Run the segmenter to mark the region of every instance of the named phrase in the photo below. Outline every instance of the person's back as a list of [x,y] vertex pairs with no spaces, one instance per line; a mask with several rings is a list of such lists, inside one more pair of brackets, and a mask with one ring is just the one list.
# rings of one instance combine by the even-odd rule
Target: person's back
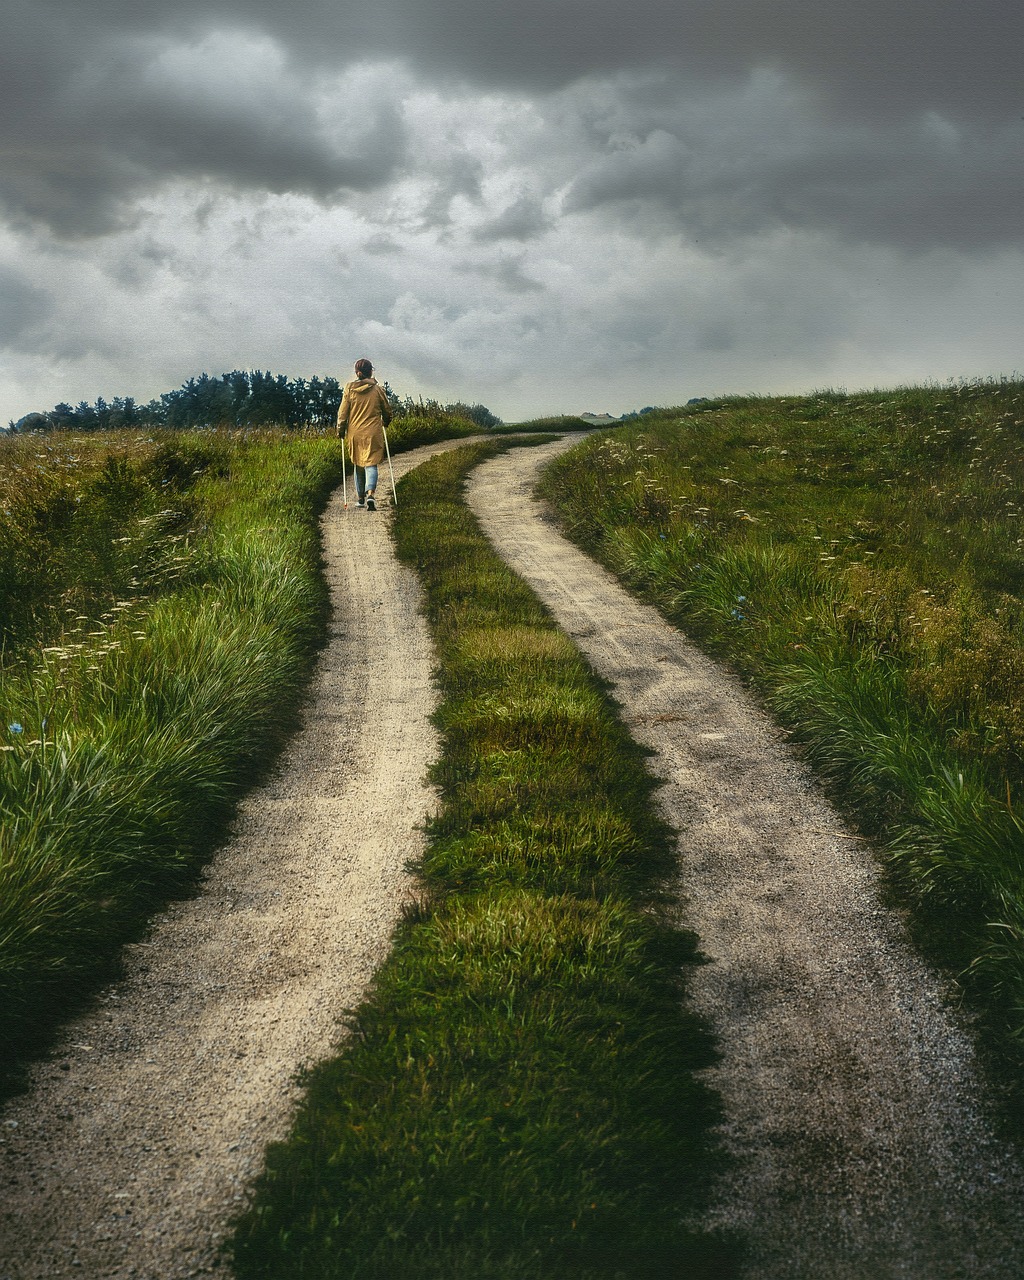
[[373,367],[368,359],[359,359],[355,365],[356,378],[345,384],[337,421],[337,436],[346,439],[354,470],[358,507],[365,505],[370,512],[376,510],[375,495],[379,465],[385,453],[384,427],[391,421],[391,410],[385,390],[373,377]]

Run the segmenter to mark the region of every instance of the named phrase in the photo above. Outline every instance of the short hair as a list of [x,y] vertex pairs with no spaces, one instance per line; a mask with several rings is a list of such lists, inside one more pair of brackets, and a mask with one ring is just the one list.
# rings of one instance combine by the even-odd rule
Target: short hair
[[366,378],[371,376],[373,372],[373,367],[371,362],[365,358],[361,358],[355,362],[355,372],[361,378]]

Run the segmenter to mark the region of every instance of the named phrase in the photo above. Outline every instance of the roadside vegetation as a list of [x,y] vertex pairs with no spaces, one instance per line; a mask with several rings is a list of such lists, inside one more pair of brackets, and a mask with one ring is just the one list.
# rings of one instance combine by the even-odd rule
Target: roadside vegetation
[[543,485],[571,536],[710,651],[730,661],[755,684],[862,827],[881,844],[893,889],[911,908],[919,940],[933,957],[954,970],[987,1023],[987,1045],[1019,1069],[1024,1039],[1024,382],[1004,381],[846,395],[828,391],[801,398],[736,398],[647,413],[637,423],[585,443],[550,467]]
[[716,1159],[707,1135],[717,1106],[692,1073],[712,1060],[707,1034],[685,1010],[685,974],[696,959],[693,938],[669,925],[663,886],[673,870],[669,834],[652,813],[653,781],[596,679],[532,593],[491,550],[461,497],[467,471],[502,445],[475,444],[425,463],[404,480],[396,524],[400,555],[420,573],[438,652],[443,754],[433,773],[442,800],[421,868],[421,902],[405,919],[366,1002],[354,1014],[338,1057],[307,1073],[305,1100],[289,1140],[271,1147],[254,1202],[236,1229],[233,1260],[239,1277],[463,1278],[717,1276],[730,1274],[730,1245],[694,1229]]
[[[119,948],[169,896],[184,892],[225,827],[232,805],[290,729],[317,648],[323,640],[326,608],[316,519],[341,472],[341,448],[333,436],[268,430],[260,432],[124,433],[17,437],[0,442],[0,1008],[1,1074],[43,1044],[56,1022],[115,968]],[[403,422],[392,434],[392,449],[477,430],[465,420],[436,416]]]

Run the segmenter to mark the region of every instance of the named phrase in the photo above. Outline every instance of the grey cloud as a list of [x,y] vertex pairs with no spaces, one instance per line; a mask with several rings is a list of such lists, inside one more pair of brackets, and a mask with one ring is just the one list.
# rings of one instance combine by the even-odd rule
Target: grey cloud
[[9,266],[0,266],[0,347],[10,350],[33,350],[38,344],[38,329],[54,310],[52,300],[46,291],[37,287],[21,273]]
[[[671,399],[685,360],[722,388],[794,379],[907,375],[890,350],[915,351],[933,374],[972,372],[945,353],[1008,351],[1020,329],[1020,179],[1024,132],[1018,56],[1024,24],[1020,0],[835,0],[557,0],[344,0],[9,0],[0,57],[0,192],[9,215],[10,261],[37,265],[3,277],[5,331],[20,348],[20,386],[46,376],[67,381],[37,403],[76,397],[65,369],[76,360],[84,394],[126,391],[143,370],[153,392],[201,369],[250,362],[297,370],[315,348],[333,360],[340,343],[392,359],[441,394],[461,394],[467,380],[512,388],[524,359],[549,347],[593,407],[616,407],[596,390],[622,378],[620,407]],[[660,369],[661,391],[634,383],[639,369]],[[942,332],[946,346],[936,355],[927,335]]]
[[423,203],[420,214],[420,228],[445,229],[452,225],[452,202],[460,195],[473,202],[480,199],[483,165],[480,159],[458,144],[449,142],[447,147],[442,145],[430,158],[428,170],[431,181],[430,197]]
[[999,127],[957,126],[933,113],[879,129],[861,120],[835,124],[816,118],[810,102],[776,77],[759,76],[740,94],[692,99],[653,93],[651,81],[619,93],[612,110],[602,115],[602,103],[590,104],[582,112],[590,137],[592,153],[566,191],[562,208],[568,213],[608,208],[636,226],[672,227],[703,244],[720,244],[782,228],[832,232],[846,239],[894,244],[917,250],[945,244],[967,249],[1020,241],[1021,162],[1024,158],[1024,123]]
[[524,195],[511,203],[499,214],[478,226],[473,233],[473,238],[483,243],[504,240],[528,241],[541,235],[552,226],[552,220],[544,211],[541,201],[534,197]]
[[401,245],[392,237],[384,233],[379,233],[370,237],[363,245],[363,252],[380,257],[386,257],[398,255],[403,252]]
[[[1011,166],[1021,159],[1009,129],[1023,130],[1017,51],[1024,36],[1024,8],[1015,0],[868,0],[841,5],[812,0],[637,0],[631,7],[611,0],[524,0],[487,6],[476,0],[293,0],[211,0],[14,0],[6,24],[0,75],[4,104],[0,137],[5,157],[1,190],[12,216],[47,222],[63,234],[92,234],[131,222],[130,201],[168,179],[207,178],[246,189],[304,193],[322,199],[380,189],[403,171],[408,160],[398,105],[404,86],[378,83],[334,99],[325,114],[321,98],[329,81],[371,61],[403,62],[421,82],[457,82],[488,91],[552,94],[574,84],[661,70],[660,92],[680,99],[722,90],[741,95],[753,71],[768,68],[802,90],[823,131],[858,120],[867,128],[912,129],[929,110],[965,131],[964,150],[980,142],[983,158],[1000,149]],[[435,198],[424,211],[425,226],[446,227],[454,195],[478,196],[479,175],[449,138],[415,164],[437,169]],[[621,179],[611,163],[579,180],[572,196],[576,207],[602,202]],[[737,202],[752,196],[754,210],[772,206],[772,177],[751,164],[734,188]],[[479,237],[526,239],[536,232],[524,207],[479,228]],[[814,182],[803,206],[787,212],[781,191],[775,214],[813,225],[827,214],[828,192]],[[245,54],[262,43],[271,49],[264,61],[245,67]],[[666,164],[649,144],[630,163]],[[988,236],[1001,235],[1009,216],[992,213]],[[971,182],[989,170],[978,161],[966,164]],[[659,179],[640,174],[655,197]],[[242,65],[232,65],[232,47],[242,48]],[[344,128],[331,118],[343,102]],[[680,162],[691,191],[693,167]],[[907,220],[919,215],[910,199]],[[711,190],[714,217],[721,202]]]
[[502,258],[497,263],[486,265],[478,265],[472,268],[473,273],[495,282],[506,292],[515,294],[538,293],[544,291],[544,286],[525,272],[523,259],[517,258]]
[[239,188],[275,192],[294,191],[326,199],[341,190],[360,191],[380,186],[391,177],[404,152],[404,134],[396,107],[381,93],[356,102],[294,60],[265,35],[244,31],[208,32],[185,41],[111,33],[65,30],[66,42],[41,40],[40,31],[52,38],[55,27],[31,29],[24,22],[8,50],[3,83],[6,106],[0,129],[5,162],[0,180],[0,195],[14,220],[39,220],[65,235],[89,235],[122,227],[131,221],[130,200],[170,179],[211,179]]
[[[691,79],[743,78],[752,67],[775,67],[816,87],[824,98],[872,114],[903,114],[947,106],[966,116],[1012,114],[1020,103],[1019,49],[1024,35],[1024,11],[1015,0],[860,0],[855,4],[824,3],[820,0],[715,0],[638,0],[627,6],[616,0],[519,0],[515,3],[484,4],[472,0],[351,0],[341,7],[332,0],[302,0],[284,7],[275,0],[221,0],[212,8],[198,0],[176,0],[171,6],[154,0],[93,0],[89,14],[119,31],[141,25],[179,28],[216,21],[262,25],[310,56],[335,63],[370,56],[403,57],[434,73],[445,73],[483,85],[551,90],[583,77],[654,65],[671,65]],[[49,9],[76,19],[77,0],[65,0]]]

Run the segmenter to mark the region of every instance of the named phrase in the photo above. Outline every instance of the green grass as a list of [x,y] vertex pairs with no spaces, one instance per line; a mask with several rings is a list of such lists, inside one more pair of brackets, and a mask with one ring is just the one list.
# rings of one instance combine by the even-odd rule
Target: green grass
[[419,411],[394,418],[387,429],[388,443],[392,453],[397,454],[420,446],[451,439],[462,438],[481,434],[481,428],[472,420],[440,411]]
[[[341,474],[341,448],[333,436],[266,431],[120,434],[13,439],[0,445],[0,1034],[4,1046],[0,1077],[16,1083],[19,1063],[43,1046],[55,1025],[116,968],[120,945],[138,933],[162,901],[189,890],[199,867],[221,838],[235,798],[250,785],[292,727],[316,650],[324,638],[327,601],[321,571],[317,517]],[[445,422],[417,420],[411,433],[392,432],[395,452],[444,432]],[[476,428],[456,421],[447,432],[458,436]]]
[[881,842],[895,891],[910,905],[921,944],[956,972],[987,1021],[990,1044],[1019,1070],[1024,1023],[1024,657],[1024,384],[1001,382],[844,395],[827,391],[804,398],[738,398],[661,411],[592,441],[556,462],[543,483],[571,536],[712,652],[730,661],[756,685],[857,820]]
[[516,435],[521,434],[583,432],[590,430],[589,426],[576,416],[560,415],[537,419],[515,424],[505,424],[489,429],[488,435]]
[[421,868],[423,904],[405,920],[338,1057],[307,1074],[304,1102],[289,1141],[271,1147],[254,1203],[236,1230],[233,1255],[239,1277],[503,1278],[724,1276],[731,1273],[731,1246],[685,1225],[698,1220],[716,1159],[707,1135],[717,1104],[692,1073],[712,1060],[707,1033],[685,1009],[685,974],[696,958],[693,938],[669,927],[664,885],[674,866],[667,832],[653,814],[645,762],[581,657],[528,590],[491,551],[460,495],[466,472],[501,446],[488,442],[437,458],[405,478],[396,525],[400,555],[420,572],[438,650],[443,754],[433,773],[443,800]]

